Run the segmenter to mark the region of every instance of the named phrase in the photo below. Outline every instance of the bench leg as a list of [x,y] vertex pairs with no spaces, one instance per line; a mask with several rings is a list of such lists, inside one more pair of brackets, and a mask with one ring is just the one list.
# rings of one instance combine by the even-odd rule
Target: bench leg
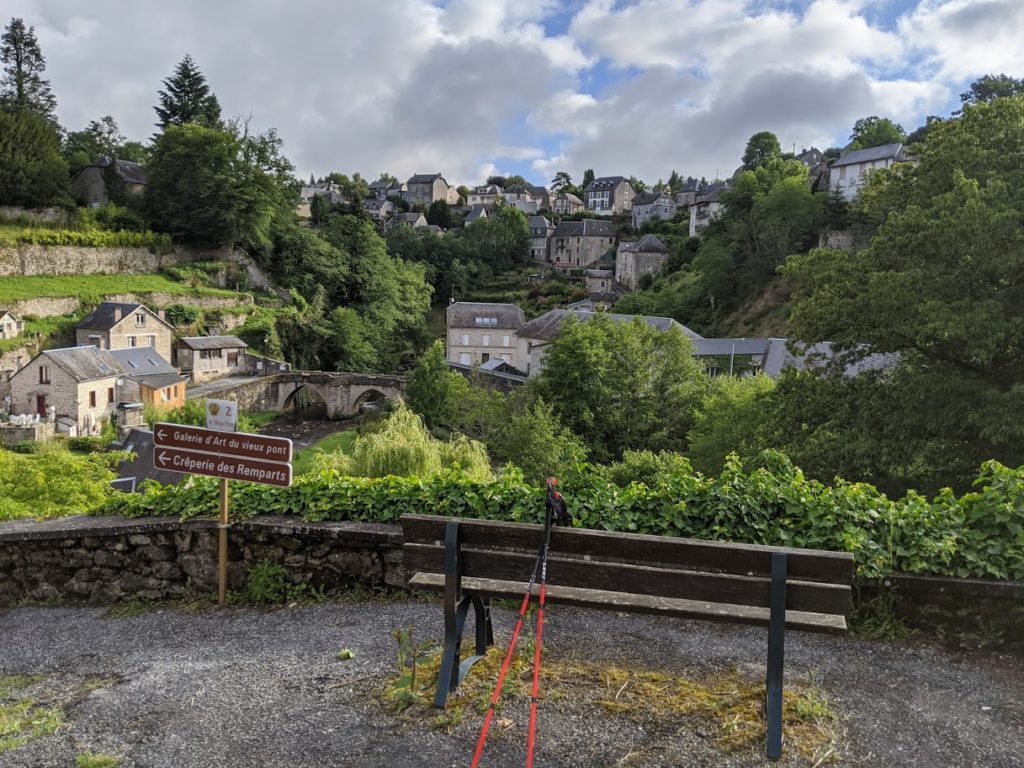
[[766,696],[766,710],[767,732],[766,757],[773,760],[778,759],[782,754],[783,722],[782,708],[783,697],[784,636],[785,626],[787,558],[786,553],[772,553],[772,575],[770,599],[770,614],[767,665]]
[[[494,643],[492,626],[488,600],[478,595],[463,595],[461,589],[461,551],[459,525],[457,521],[451,521],[446,527],[445,554],[444,624],[445,634],[441,666],[438,677],[434,702],[436,708],[445,708],[448,697],[465,677],[471,666],[482,658],[490,645]],[[460,663],[461,640],[470,606],[475,610],[476,640],[475,655]]]

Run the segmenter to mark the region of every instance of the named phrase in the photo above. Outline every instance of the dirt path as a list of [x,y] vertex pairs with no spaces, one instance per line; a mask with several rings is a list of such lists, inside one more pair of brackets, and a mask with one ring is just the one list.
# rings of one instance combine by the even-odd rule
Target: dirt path
[[[191,768],[256,766],[358,768],[467,766],[481,717],[467,708],[463,721],[446,731],[384,711],[379,692],[395,667],[393,629],[412,624],[417,637],[441,639],[441,605],[411,601],[332,603],[268,611],[236,609],[195,613],[160,610],[129,618],[105,619],[103,609],[26,607],[0,614],[0,674],[45,674],[35,691],[57,688],[79,692],[66,707],[64,726],[13,751],[0,753],[0,766],[73,766],[76,756],[88,751],[120,755],[124,766]],[[975,766],[993,768],[1024,766],[1024,660],[991,653],[952,653],[926,644],[877,642],[791,633],[786,642],[787,681],[814,679],[840,717],[836,750],[845,766]],[[559,608],[550,611],[543,638],[550,660],[580,658],[659,669],[724,670],[736,666],[754,678],[763,673],[765,631],[669,619]],[[608,714],[583,697],[566,696],[542,702],[537,765],[547,768],[602,768],[616,766],[763,766],[756,748],[726,755],[710,735],[684,718],[660,729]],[[487,768],[523,765],[523,710],[512,706],[501,714],[508,732],[487,751]],[[494,612],[500,644],[508,637],[512,614],[500,609]],[[341,648],[352,649],[356,658],[343,662],[335,658]],[[789,753],[778,765],[810,765]]]

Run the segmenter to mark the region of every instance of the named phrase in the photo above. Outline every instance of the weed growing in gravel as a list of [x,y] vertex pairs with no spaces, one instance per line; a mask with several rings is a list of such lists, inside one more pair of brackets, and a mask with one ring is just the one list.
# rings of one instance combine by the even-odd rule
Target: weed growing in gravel
[[122,760],[118,757],[104,753],[97,753],[87,752],[78,756],[76,760],[76,768],[114,768],[121,764]]
[[249,571],[246,587],[240,596],[243,601],[260,605],[270,605],[294,602],[317,601],[326,599],[322,588],[315,588],[306,583],[296,584],[290,582],[288,572],[283,566],[266,561],[260,561]]
[[16,749],[28,742],[54,732],[63,722],[63,712],[59,706],[47,706],[48,702],[38,702],[35,698],[22,695],[26,690],[45,680],[45,675],[16,675],[0,677],[0,754]]
[[[692,721],[682,727],[708,730],[724,752],[762,749],[765,736],[764,704],[764,680],[747,676],[736,669],[683,675],[675,671],[650,670],[598,661],[584,661],[547,654],[541,669],[541,689],[544,700],[585,709],[600,717],[623,717],[643,725],[646,731],[678,730],[681,717]],[[472,720],[486,712],[505,650],[493,646],[451,696],[445,712],[440,713],[431,707],[441,656],[439,649],[418,658],[415,692],[399,705],[389,696],[391,708],[439,729],[451,730],[466,720],[465,714],[473,712]],[[787,682],[783,707],[786,747],[817,766],[837,760],[838,718],[830,703],[813,682]],[[492,739],[515,730],[511,714],[527,704],[534,660],[527,641],[513,657],[497,710],[511,713],[504,718],[499,715]],[[389,686],[389,693],[401,682],[409,683],[407,670]]]
[[855,634],[871,639],[896,640],[905,640],[915,635],[916,631],[908,625],[896,610],[897,597],[891,589],[883,589],[872,597],[859,601],[851,614],[850,627]]
[[398,645],[397,656],[398,676],[391,686],[390,697],[397,711],[402,711],[414,705],[426,705],[430,700],[423,694],[433,685],[427,671],[433,671],[436,679],[436,670],[427,670],[423,667],[432,659],[428,652],[433,644],[429,641],[416,643],[413,636],[413,629],[411,624],[404,629],[399,628],[392,631]]

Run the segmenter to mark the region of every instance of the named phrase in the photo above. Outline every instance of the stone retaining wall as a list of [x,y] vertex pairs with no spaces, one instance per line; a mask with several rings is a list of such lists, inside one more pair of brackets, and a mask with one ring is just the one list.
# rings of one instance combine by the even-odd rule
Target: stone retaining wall
[[23,244],[16,246],[0,247],[0,276],[108,274],[145,274],[157,272],[164,267],[187,263],[199,259],[199,254],[190,250],[177,248],[166,254],[153,253],[146,247],[112,247],[48,246],[28,244]]
[[[107,604],[121,600],[177,598],[188,592],[215,593],[217,588],[217,522],[212,520],[181,521],[167,518],[74,517],[41,522],[23,521],[0,523],[0,609],[24,601],[60,600]],[[285,567],[293,583],[309,583],[329,595],[355,586],[404,588],[408,578],[403,568],[401,526],[363,523],[308,523],[295,518],[263,517],[233,524],[229,532],[229,588],[243,588],[250,568],[264,560]],[[927,636],[952,639],[963,644],[965,636],[983,644],[1020,644],[1024,636],[1024,583],[907,576],[892,576],[883,584],[863,584],[858,587],[859,603],[883,589],[893,596],[895,612]]]
[[[165,518],[138,519],[81,517],[35,523],[21,521],[0,525],[0,607],[8,607],[20,601],[63,600],[105,604],[132,599],[172,599],[190,592],[215,593],[217,586],[217,522],[210,520],[181,521]],[[250,568],[266,560],[286,567],[293,583],[308,583],[330,594],[355,586],[370,588],[406,585],[401,562],[401,532],[397,526],[349,523],[306,523],[292,519],[266,517],[232,525],[229,534],[229,588],[243,588]]]

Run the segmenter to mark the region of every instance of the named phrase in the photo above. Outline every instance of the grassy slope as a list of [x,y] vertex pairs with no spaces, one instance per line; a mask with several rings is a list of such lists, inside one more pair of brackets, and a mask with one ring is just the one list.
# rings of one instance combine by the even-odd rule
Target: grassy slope
[[297,476],[308,472],[312,467],[315,456],[321,453],[349,453],[358,434],[357,430],[352,429],[330,435],[308,447],[297,452],[293,460],[293,474]]
[[721,335],[750,338],[767,337],[788,337],[788,303],[790,295],[790,287],[783,277],[775,277],[765,287],[762,292],[744,304],[730,315],[721,321],[719,329]]
[[0,277],[0,306],[27,299],[38,298],[80,297],[87,298],[122,293],[141,293],[162,292],[186,296],[191,295],[234,297],[239,296],[237,292],[222,289],[205,287],[192,287],[160,274],[134,275],[97,275],[42,276],[16,276]]

